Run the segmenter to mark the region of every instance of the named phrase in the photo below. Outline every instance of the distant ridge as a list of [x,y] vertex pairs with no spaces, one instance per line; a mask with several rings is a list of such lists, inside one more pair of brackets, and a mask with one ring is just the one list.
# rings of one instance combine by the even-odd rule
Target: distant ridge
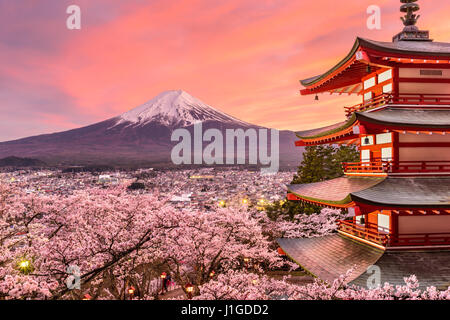
[[2,159],[0,159],[0,167],[44,167],[48,165],[44,162],[38,159],[28,158],[22,158],[14,156],[10,156]]

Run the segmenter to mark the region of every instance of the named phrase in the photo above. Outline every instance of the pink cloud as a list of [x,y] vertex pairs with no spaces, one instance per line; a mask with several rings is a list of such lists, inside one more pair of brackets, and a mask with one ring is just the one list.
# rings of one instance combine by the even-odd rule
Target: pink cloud
[[[347,54],[357,35],[387,41],[401,28],[399,1],[377,1],[382,8],[383,30],[370,32],[366,27],[366,8],[373,2],[368,0],[341,1],[337,7],[335,0],[307,1],[281,1],[231,0],[225,1],[189,0],[165,1],[160,0],[148,3],[136,1],[127,5],[121,4],[120,10],[115,10],[114,17],[98,22],[99,7],[83,1],[82,11],[88,21],[81,31],[59,30],[55,51],[43,51],[38,48],[14,48],[0,43],[0,60],[12,59],[16,62],[0,68],[10,81],[25,84],[31,91],[43,85],[54,88],[71,102],[57,101],[63,109],[46,123],[49,131],[74,124],[83,125],[111,117],[145,102],[163,90],[183,89],[209,104],[234,116],[256,124],[283,129],[303,130],[330,124],[344,119],[343,107],[358,102],[359,98],[343,96],[323,96],[317,103],[311,96],[301,97],[298,92],[302,88],[297,80],[319,74],[327,70]],[[439,4],[440,10],[428,2],[423,2],[421,27],[430,29],[437,40],[450,41],[450,30],[446,20],[450,5]],[[48,20],[42,30],[43,35],[52,34],[53,22]],[[108,1],[103,6],[118,6],[118,1]]]

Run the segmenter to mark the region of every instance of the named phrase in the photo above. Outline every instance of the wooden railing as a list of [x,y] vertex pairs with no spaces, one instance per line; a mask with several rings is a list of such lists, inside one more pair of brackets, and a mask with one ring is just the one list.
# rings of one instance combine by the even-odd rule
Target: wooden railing
[[391,104],[398,104],[421,105],[450,105],[450,94],[404,94],[386,93],[376,96],[371,99],[357,105],[349,107],[345,107],[346,116],[349,117],[355,112],[360,112],[376,108],[384,105]]
[[427,233],[405,234],[395,235],[379,232],[378,225],[366,222],[365,225],[357,225],[351,220],[342,221],[342,220],[338,222],[339,230],[357,237],[363,239],[385,246],[393,247],[396,246],[400,247],[403,246],[427,246],[450,245],[450,233]]
[[450,233],[423,233],[419,234],[403,234],[396,236],[390,236],[390,246],[422,246],[445,245],[450,245]]
[[446,172],[450,173],[450,161],[399,161],[397,162],[389,162],[389,172],[398,173],[415,173],[413,172],[422,173],[446,173]]
[[404,93],[406,94],[394,95],[390,98],[392,99],[391,103],[398,104],[412,104],[425,105],[429,104],[434,105],[450,105],[450,94],[408,94]]
[[359,112],[364,111],[378,107],[388,104],[393,99],[393,95],[391,94],[383,94],[375,97],[369,100],[351,107],[346,107],[344,108],[346,112],[346,116],[349,117],[355,112]]
[[450,173],[450,161],[385,161],[378,160],[371,162],[361,162],[343,163],[344,174],[358,174],[362,175],[367,174],[367,175],[397,173]]
[[359,162],[343,163],[343,165],[344,173],[349,174],[378,174],[387,173],[389,170],[389,162],[381,161],[376,161],[374,162]]
[[369,223],[367,223],[364,226],[355,224],[353,221],[347,220],[345,221],[341,219],[338,223],[338,228],[340,231],[348,233],[355,236],[381,245],[386,246],[389,240],[389,234],[380,233],[377,228],[377,226]]

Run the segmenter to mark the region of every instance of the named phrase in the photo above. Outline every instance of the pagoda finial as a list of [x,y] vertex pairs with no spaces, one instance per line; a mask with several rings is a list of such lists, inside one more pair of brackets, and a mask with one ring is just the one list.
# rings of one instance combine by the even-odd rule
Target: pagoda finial
[[403,31],[393,37],[393,42],[402,41],[432,41],[429,37],[429,32],[421,30],[416,26],[417,22],[420,16],[415,13],[420,10],[420,6],[416,2],[419,0],[400,0],[401,3],[403,3],[400,8],[401,12],[405,13],[405,16],[400,18],[405,26]]
[[409,26],[415,26],[417,22],[420,17],[420,15],[416,15],[415,12],[419,11],[420,9],[419,5],[415,3],[419,0],[400,0],[403,4],[400,9],[400,11],[406,13],[405,17],[401,17],[401,19],[406,27]]

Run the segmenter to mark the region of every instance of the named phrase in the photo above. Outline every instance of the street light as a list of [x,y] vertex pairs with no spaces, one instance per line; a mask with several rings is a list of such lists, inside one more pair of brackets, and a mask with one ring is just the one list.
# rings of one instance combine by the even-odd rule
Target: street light
[[25,261],[21,261],[19,264],[19,267],[23,269],[25,269],[29,267],[29,261],[27,260],[23,260]]
[[219,206],[221,207],[225,207],[226,206],[226,202],[224,200],[220,200],[222,201],[219,201]]
[[134,299],[133,298],[134,293],[135,291],[135,289],[132,285],[128,290],[128,292],[130,296],[130,300]]
[[247,205],[248,203],[248,199],[243,199],[242,202],[243,205]]
[[215,271],[211,271],[209,275],[211,279],[212,278],[213,278],[215,274]]
[[32,266],[30,260],[24,259],[18,263],[18,267],[21,272],[25,274],[27,274],[31,272],[32,270]]
[[194,290],[194,286],[193,285],[189,283],[189,284],[186,285],[185,288],[188,295],[188,299],[192,299],[192,295]]

